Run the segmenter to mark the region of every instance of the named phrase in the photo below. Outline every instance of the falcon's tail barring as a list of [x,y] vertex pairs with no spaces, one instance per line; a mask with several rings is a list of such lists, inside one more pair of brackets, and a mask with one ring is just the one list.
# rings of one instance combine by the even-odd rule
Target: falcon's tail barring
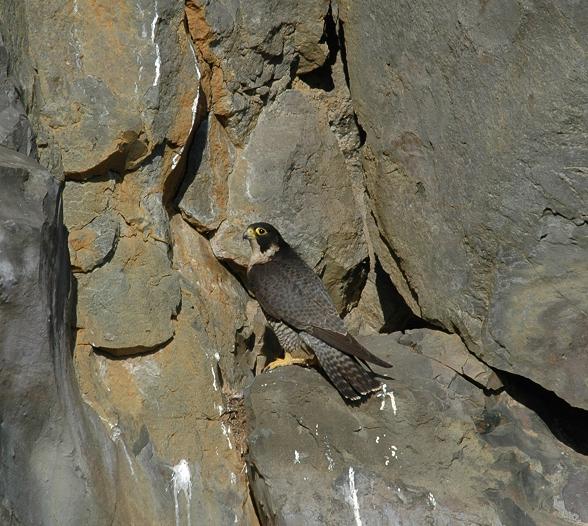
[[355,358],[341,352],[315,337],[302,331],[299,335],[303,340],[314,352],[321,366],[331,381],[343,397],[350,400],[359,400],[370,393],[381,389],[382,385],[373,375],[374,374],[363,368]]

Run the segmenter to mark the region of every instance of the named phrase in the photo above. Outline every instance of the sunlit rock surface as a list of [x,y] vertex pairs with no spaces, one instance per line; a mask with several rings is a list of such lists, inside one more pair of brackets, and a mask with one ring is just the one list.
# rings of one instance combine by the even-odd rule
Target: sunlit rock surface
[[[389,2],[145,0],[113,2],[82,0],[6,0],[0,3],[0,144],[0,218],[0,523],[15,526],[258,524],[573,526],[588,524],[588,432],[586,364],[586,142],[582,110],[586,92],[584,6],[580,3],[459,2],[442,10],[430,1]],[[279,350],[256,301],[248,292],[244,273],[249,248],[240,235],[253,220],[270,220],[320,275],[348,325],[372,351],[393,363],[384,391],[359,406],[346,406],[320,371],[295,367],[261,372]]]

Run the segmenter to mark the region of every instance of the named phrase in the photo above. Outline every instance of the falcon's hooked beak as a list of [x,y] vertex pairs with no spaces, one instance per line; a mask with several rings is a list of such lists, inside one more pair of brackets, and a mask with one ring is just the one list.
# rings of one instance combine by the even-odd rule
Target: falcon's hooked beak
[[243,239],[246,240],[250,240],[255,239],[256,236],[255,231],[253,227],[249,227],[243,234]]

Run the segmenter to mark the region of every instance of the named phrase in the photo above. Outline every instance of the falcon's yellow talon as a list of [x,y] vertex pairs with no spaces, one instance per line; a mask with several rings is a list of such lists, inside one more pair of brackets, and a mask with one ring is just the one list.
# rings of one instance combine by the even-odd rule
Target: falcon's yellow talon
[[264,372],[280,367],[292,365],[299,365],[306,366],[311,365],[314,361],[312,357],[306,358],[296,358],[287,353],[286,352],[284,358],[279,358],[275,360],[266,366],[263,371]]

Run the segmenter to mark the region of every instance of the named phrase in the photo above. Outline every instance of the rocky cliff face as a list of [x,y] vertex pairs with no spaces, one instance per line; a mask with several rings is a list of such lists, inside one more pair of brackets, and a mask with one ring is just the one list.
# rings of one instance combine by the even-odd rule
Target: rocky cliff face
[[[433,1],[391,2],[138,0],[134,2],[5,0],[0,7],[0,144],[0,256],[1,375],[0,518],[3,525],[332,524],[588,525],[587,235],[586,125],[582,109],[587,97],[585,6],[571,2],[459,2],[441,11]],[[277,349],[243,277],[248,251],[240,236],[246,224],[262,219],[273,223],[322,277],[346,322],[373,351],[396,364],[383,392],[358,407],[346,406],[322,375],[296,366],[261,373]]]

